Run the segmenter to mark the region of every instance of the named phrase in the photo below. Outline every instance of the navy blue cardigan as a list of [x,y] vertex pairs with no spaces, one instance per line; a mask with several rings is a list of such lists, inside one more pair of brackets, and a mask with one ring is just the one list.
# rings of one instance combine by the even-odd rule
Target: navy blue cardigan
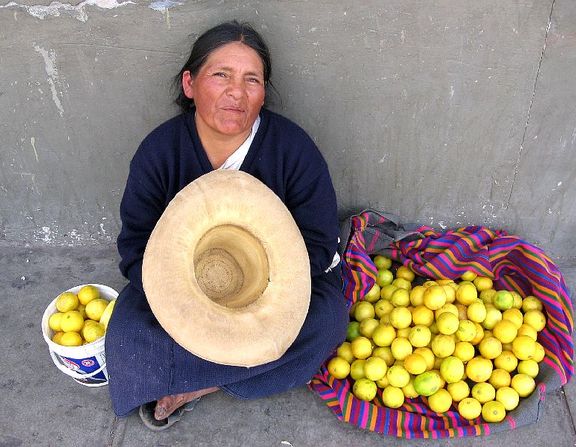
[[[260,126],[240,169],[258,178],[277,194],[291,212],[303,236],[309,255],[312,277],[322,274],[330,265],[337,248],[339,232],[337,214],[336,197],[326,163],[313,141],[300,127],[287,119],[266,109],[262,109]],[[142,291],[142,260],[146,244],[155,225],[168,204],[177,193],[192,181],[213,169],[199,139],[194,120],[194,110],[187,113],[174,117],[157,128],[146,137],[133,157],[120,211],[122,226],[117,242],[121,257],[120,270],[130,281],[132,285]]]

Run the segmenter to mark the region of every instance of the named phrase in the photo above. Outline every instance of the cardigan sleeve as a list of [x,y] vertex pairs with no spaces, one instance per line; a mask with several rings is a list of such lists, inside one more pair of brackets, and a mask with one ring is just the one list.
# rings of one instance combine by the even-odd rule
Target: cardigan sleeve
[[327,165],[321,154],[312,141],[308,140],[308,150],[301,152],[288,179],[286,195],[286,205],[291,212],[301,232],[306,245],[309,257],[312,277],[323,274],[330,266],[337,250],[339,232],[336,196]]
[[148,158],[142,156],[142,145],[131,162],[130,170],[120,208],[120,215],[122,223],[122,227],[117,240],[117,245],[121,260],[119,265],[121,273],[129,280],[134,287],[143,292],[142,279],[142,264],[145,247],[156,223],[160,218],[166,206],[166,190],[163,184],[158,163]]

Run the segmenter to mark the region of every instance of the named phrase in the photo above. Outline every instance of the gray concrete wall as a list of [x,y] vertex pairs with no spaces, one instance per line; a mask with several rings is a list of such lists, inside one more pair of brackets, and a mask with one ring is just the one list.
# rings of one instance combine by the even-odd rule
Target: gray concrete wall
[[118,209],[130,159],[139,142],[151,129],[178,112],[171,102],[169,82],[186,58],[193,37],[207,28],[231,17],[250,21],[267,38],[274,57],[273,81],[281,95],[271,107],[300,123],[316,140],[331,168],[342,214],[368,207],[395,213],[405,219],[444,228],[469,224],[486,225],[519,234],[557,258],[575,259],[576,161],[576,3],[571,0],[479,1],[442,0],[433,2],[411,0],[317,1],[293,0],[147,1],[93,0],[71,2],[5,1],[0,6],[0,238],[3,244],[80,245],[113,243],[119,230]]

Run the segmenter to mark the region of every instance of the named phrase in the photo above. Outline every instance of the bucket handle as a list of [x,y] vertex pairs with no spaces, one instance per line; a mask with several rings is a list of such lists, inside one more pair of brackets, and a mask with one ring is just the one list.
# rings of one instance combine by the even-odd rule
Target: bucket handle
[[106,366],[106,361],[102,366],[96,370],[90,373],[86,374],[79,374],[63,365],[59,360],[56,355],[52,350],[49,350],[50,355],[53,361],[53,362],[60,371],[69,376],[76,379],[85,379],[90,378],[96,375],[102,371]]

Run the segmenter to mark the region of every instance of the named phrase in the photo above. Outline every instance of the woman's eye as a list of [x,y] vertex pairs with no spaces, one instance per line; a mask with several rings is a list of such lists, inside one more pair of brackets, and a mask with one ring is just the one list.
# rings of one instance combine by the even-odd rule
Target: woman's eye
[[213,75],[217,77],[226,77],[226,74],[223,72],[215,72]]
[[260,84],[260,79],[258,78],[248,78],[248,82],[254,84]]

